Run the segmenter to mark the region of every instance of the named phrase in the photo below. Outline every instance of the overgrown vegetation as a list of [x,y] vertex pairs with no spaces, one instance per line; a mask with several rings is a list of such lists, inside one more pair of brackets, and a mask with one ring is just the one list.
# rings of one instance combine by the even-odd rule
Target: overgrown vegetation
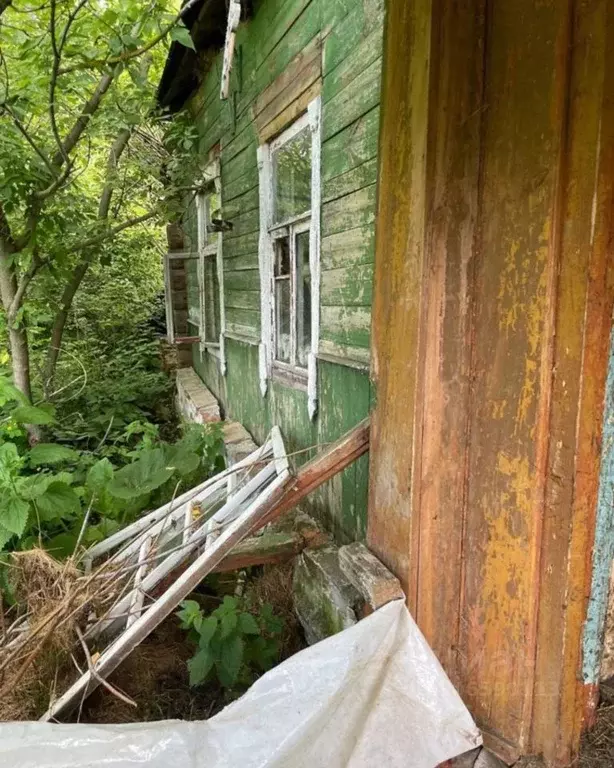
[[[30,447],[24,424],[35,424],[47,429],[61,431],[62,426],[52,405],[33,406],[26,403],[23,395],[4,376],[0,379],[0,549],[25,549],[38,545],[61,557],[72,554],[78,544],[88,545],[102,539],[136,518],[143,510],[158,506],[171,498],[179,488],[190,487],[223,466],[221,429],[217,426],[187,425],[178,441],[171,443],[160,440],[158,427],[147,421],[134,421],[119,427],[113,442],[108,444],[104,439],[95,447],[78,448],[58,442],[40,442]],[[91,421],[96,424],[96,412]],[[114,424],[112,414],[108,424]]]
[[237,687],[248,687],[257,675],[271,668],[278,659],[280,651],[280,637],[283,630],[283,622],[273,614],[272,606],[266,603],[258,607],[251,607],[247,601],[226,594],[221,605],[206,616],[196,600],[184,601],[178,615],[182,628],[189,631],[191,640],[197,647],[196,653],[188,662],[191,686],[202,685],[214,672],[221,686],[231,690]]

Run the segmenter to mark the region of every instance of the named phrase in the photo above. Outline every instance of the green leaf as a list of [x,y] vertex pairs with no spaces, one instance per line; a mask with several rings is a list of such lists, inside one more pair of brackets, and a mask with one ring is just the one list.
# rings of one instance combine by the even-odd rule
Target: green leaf
[[246,612],[244,612],[239,615],[238,625],[240,630],[243,634],[257,635],[261,632],[253,615]]
[[13,385],[9,381],[6,377],[0,375],[0,404],[4,404],[8,401],[16,401],[26,406],[28,403],[27,399],[24,394]]
[[17,485],[21,497],[27,500],[33,500],[45,493],[50,484],[58,480],[58,476],[54,474],[44,473],[19,478]]
[[199,636],[199,647],[204,648],[208,646],[216,631],[218,626],[218,621],[216,617],[212,615],[202,619],[198,628]]
[[13,410],[12,414],[12,418],[19,423],[39,425],[47,425],[54,422],[54,416],[52,411],[29,405],[23,405],[25,406],[20,406]]
[[5,494],[3,498],[0,513],[0,525],[9,532],[16,535],[21,536],[26,528],[30,507],[28,503],[16,496]]
[[222,685],[229,688],[233,686],[236,682],[243,662],[244,648],[244,642],[240,636],[234,635],[226,642],[222,646],[219,659],[216,663],[217,674]]
[[44,494],[39,497],[36,501],[36,506],[40,519],[47,522],[70,518],[81,511],[81,506],[79,498],[73,489],[68,485],[62,482],[53,482],[48,487]]
[[170,34],[171,39],[177,42],[186,47],[196,51],[194,43],[187,27],[178,25],[173,28]]
[[237,627],[238,621],[238,617],[236,613],[226,613],[221,616],[220,625],[221,631],[221,635],[222,639],[229,637],[234,631]]
[[0,550],[4,549],[7,543],[13,538],[14,534],[6,528],[0,523]]
[[66,461],[73,461],[79,458],[78,452],[66,446],[52,443],[39,443],[31,448],[29,454],[30,465],[34,467],[47,464],[54,464]]
[[207,648],[202,648],[188,661],[189,679],[190,686],[196,686],[205,681],[211,670],[215,662],[212,652]]
[[182,621],[182,627],[187,629],[193,625],[197,620],[202,619],[202,612],[199,603],[193,600],[186,600],[181,603],[181,610],[176,613],[177,617]]
[[132,463],[115,472],[113,478],[109,484],[108,489],[111,494],[119,498],[128,499],[134,498],[150,492],[164,484],[173,475],[173,469],[166,466],[164,452],[160,449],[142,451],[138,459]]
[[179,443],[175,446],[166,446],[166,462],[168,467],[177,472],[183,476],[187,475],[195,471],[198,467],[200,463],[200,457],[189,449],[186,445]]
[[114,469],[112,464],[107,458],[103,458],[94,464],[88,471],[86,479],[86,486],[92,494],[98,494],[107,487],[113,478],[113,473]]

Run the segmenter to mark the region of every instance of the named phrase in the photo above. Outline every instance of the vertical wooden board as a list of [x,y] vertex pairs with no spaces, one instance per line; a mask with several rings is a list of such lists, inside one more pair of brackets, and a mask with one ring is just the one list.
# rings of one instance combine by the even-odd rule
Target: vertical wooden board
[[[574,756],[586,715],[591,716],[587,700],[595,688],[583,688],[578,676],[582,661],[582,636],[586,612],[592,566],[591,547],[597,553],[602,540],[595,534],[600,451],[608,452],[602,441],[605,386],[614,293],[614,261],[611,248],[614,241],[614,93],[610,85],[614,66],[614,8],[608,2],[581,2],[574,6],[571,76],[567,186],[562,221],[559,315],[557,325],[550,470],[544,537],[542,589],[556,595],[549,605],[542,601],[540,613],[540,636],[546,640],[549,626],[556,626],[548,609],[558,596],[564,596],[562,660],[537,658],[538,683],[555,680],[560,689],[560,706],[557,718],[546,707],[540,708],[536,689],[533,743],[539,745],[549,759],[566,762]],[[567,534],[565,550],[549,528],[551,505],[557,507],[554,522],[558,517],[559,493],[567,494],[566,482],[561,489],[557,476],[567,463],[574,484],[569,497],[569,515],[561,521]],[[581,319],[576,302],[579,290],[578,281],[586,285],[585,314]],[[574,436],[576,449],[573,463],[565,450],[561,451],[560,442]],[[584,320],[584,343],[581,359],[578,354],[577,324]],[[567,381],[566,374],[580,378],[580,385]],[[555,564],[554,575],[545,568],[546,561]],[[568,399],[575,397],[578,405],[570,408]],[[573,421],[574,430],[564,427]]]
[[412,558],[417,564],[418,581],[416,615],[419,625],[453,682],[459,683],[459,667],[465,662],[458,654],[459,616],[463,565],[464,547],[464,503],[471,351],[471,323],[473,299],[474,238],[477,214],[482,85],[484,7],[479,5],[439,1],[434,4],[432,67],[429,112],[428,174],[430,195],[427,205],[425,272],[428,276],[425,287],[422,321],[423,372],[421,404],[422,452],[414,474],[421,476],[418,484],[420,531],[415,540],[419,551],[412,551]]
[[474,331],[472,424],[470,431],[466,541],[471,557],[466,560],[460,649],[471,662],[462,666],[463,692],[473,714],[494,736],[525,747],[531,708],[536,625],[535,608],[539,595],[539,566],[551,361],[551,289],[555,268],[552,244],[563,118],[561,92],[564,83],[568,4],[553,0],[536,5],[532,0],[520,0],[513,4],[489,4],[488,34],[480,200],[481,235],[476,269],[476,305]]
[[[369,414],[369,380],[366,374],[341,365],[321,361],[319,365],[321,409],[318,416],[318,442],[322,444],[333,442],[342,434]],[[341,541],[349,541],[360,538],[366,524],[367,488],[364,479],[364,465],[356,463],[344,471],[339,481],[331,485],[327,502],[332,502],[330,519],[337,539]]]
[[412,518],[412,478],[416,381],[424,237],[428,96],[431,19],[431,0],[399,1],[389,3],[386,24],[382,93],[379,176],[386,182],[380,185],[378,201],[373,320],[373,374],[377,389],[377,405],[372,423],[371,444],[368,542],[370,547],[399,578],[409,598],[410,607],[415,607],[416,595],[408,593],[410,582],[410,549]]

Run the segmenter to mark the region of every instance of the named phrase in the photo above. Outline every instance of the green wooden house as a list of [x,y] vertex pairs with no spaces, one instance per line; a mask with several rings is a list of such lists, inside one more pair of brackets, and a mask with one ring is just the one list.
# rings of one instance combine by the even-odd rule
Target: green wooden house
[[[219,403],[225,417],[241,422],[257,441],[262,441],[274,423],[280,425],[287,445],[299,461],[310,456],[310,448],[330,442],[368,414],[371,398],[369,367],[379,111],[384,11],[384,0],[230,0],[202,0],[185,18],[197,51],[174,43],[159,88],[159,102],[172,113],[187,109],[200,138],[193,179],[196,190],[187,197],[180,219],[169,228],[169,255],[167,263],[167,317],[171,341],[191,345],[191,366]],[[366,534],[368,465],[366,457],[333,481],[311,503],[340,540],[362,539]]]

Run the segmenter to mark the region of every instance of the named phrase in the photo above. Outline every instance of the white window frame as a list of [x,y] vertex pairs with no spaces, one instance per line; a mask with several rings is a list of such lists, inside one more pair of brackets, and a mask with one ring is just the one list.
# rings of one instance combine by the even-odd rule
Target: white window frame
[[[321,151],[321,99],[318,95],[308,106],[307,112],[300,117],[276,138],[258,147],[260,218],[259,261],[261,286],[260,384],[262,396],[266,396],[269,379],[275,378],[290,385],[307,391],[309,416],[312,420],[317,412],[318,399],[317,372],[317,359],[319,343],[320,308],[320,279]],[[311,312],[311,348],[308,354],[306,370],[297,366],[284,363],[275,359],[276,332],[275,323],[275,280],[274,275],[275,239],[288,234],[292,255],[295,249],[294,236],[307,229],[310,234]],[[312,143],[311,168],[311,209],[296,217],[277,223],[273,223],[274,209],[272,154],[306,127],[310,126]],[[296,341],[294,323],[291,328],[292,359],[295,360]],[[291,271],[295,269],[295,257],[291,255]]]
[[[199,294],[199,308],[198,337],[201,354],[207,352],[217,358],[221,373],[226,375],[225,336],[225,313],[223,267],[223,232],[207,232],[207,221],[209,220],[208,199],[209,192],[206,188],[213,184],[222,204],[220,167],[219,160],[215,160],[207,166],[198,185],[201,189],[194,195],[197,217],[197,244],[196,251],[171,252],[167,254],[165,261],[165,287],[168,341],[173,344],[176,338],[174,331],[172,297],[170,273],[170,260],[181,259],[185,261],[196,259],[198,264],[197,270]],[[205,284],[206,268],[206,259],[215,258],[219,290],[220,322],[219,338],[207,339],[206,316],[206,288]]]

